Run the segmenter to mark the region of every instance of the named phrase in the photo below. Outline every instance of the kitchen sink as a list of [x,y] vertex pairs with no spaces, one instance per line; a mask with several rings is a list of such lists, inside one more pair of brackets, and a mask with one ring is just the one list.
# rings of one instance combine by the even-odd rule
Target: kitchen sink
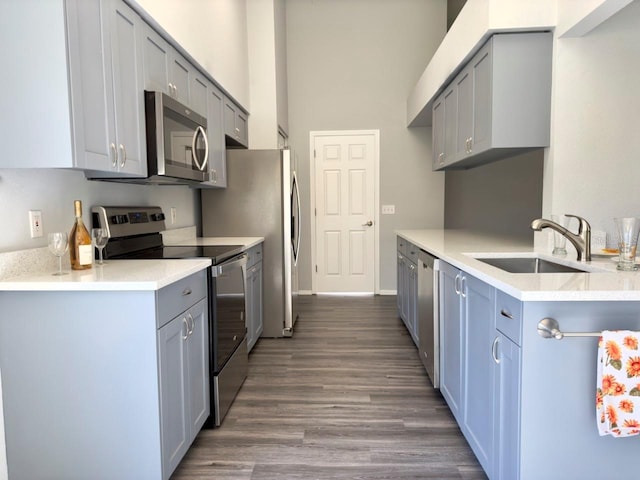
[[585,270],[557,263],[536,257],[521,257],[477,258],[477,260],[498,268],[510,273],[552,273],[575,272],[587,272]]

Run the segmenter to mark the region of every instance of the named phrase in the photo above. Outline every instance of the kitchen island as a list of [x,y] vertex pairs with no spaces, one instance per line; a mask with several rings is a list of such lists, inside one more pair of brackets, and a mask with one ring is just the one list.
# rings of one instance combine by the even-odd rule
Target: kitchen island
[[[634,459],[640,447],[640,436],[624,438],[602,437],[598,434],[595,405],[598,332],[607,329],[640,330],[640,272],[617,272],[610,258],[597,256],[590,262],[580,262],[535,251],[530,244],[462,231],[432,230],[404,230],[397,232],[399,237],[441,259],[439,278],[440,371],[441,391],[461,429],[489,478],[507,480],[632,478],[637,474]],[[535,256],[588,271],[564,273],[510,273],[482,262],[479,257],[501,257]],[[594,332],[594,337],[545,338],[538,333],[538,323],[545,318],[554,318],[563,332]]]
[[203,258],[182,260],[112,260],[104,266],[56,277],[48,270],[0,280],[0,349],[8,472],[11,479],[63,478],[68,479],[102,478],[107,479],[135,478],[167,479],[186,451],[209,414],[207,293],[206,288],[206,269],[212,261]]

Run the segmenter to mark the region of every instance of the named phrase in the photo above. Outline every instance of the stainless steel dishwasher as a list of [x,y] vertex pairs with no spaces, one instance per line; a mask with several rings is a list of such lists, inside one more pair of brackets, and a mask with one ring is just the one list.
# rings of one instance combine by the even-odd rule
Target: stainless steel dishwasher
[[439,307],[438,303],[439,289],[439,259],[421,249],[418,254],[418,316],[419,350],[420,357],[432,382],[434,388],[439,388]]

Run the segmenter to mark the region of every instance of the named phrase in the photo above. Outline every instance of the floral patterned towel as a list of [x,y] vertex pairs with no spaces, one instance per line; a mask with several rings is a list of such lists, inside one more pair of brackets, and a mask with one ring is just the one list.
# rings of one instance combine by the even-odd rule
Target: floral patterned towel
[[640,434],[640,355],[639,346],[640,332],[626,331],[603,331],[599,341],[598,355],[596,405],[598,430],[600,435],[611,435],[617,437],[631,436]]

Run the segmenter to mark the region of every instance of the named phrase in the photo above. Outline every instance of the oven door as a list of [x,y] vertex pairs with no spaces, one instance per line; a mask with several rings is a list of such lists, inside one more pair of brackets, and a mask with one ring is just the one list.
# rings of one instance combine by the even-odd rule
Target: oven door
[[210,302],[210,320],[212,367],[213,374],[218,374],[228,361],[236,349],[245,338],[246,334],[245,315],[245,293],[244,272],[247,261],[247,255],[243,253],[211,268],[209,304]]

